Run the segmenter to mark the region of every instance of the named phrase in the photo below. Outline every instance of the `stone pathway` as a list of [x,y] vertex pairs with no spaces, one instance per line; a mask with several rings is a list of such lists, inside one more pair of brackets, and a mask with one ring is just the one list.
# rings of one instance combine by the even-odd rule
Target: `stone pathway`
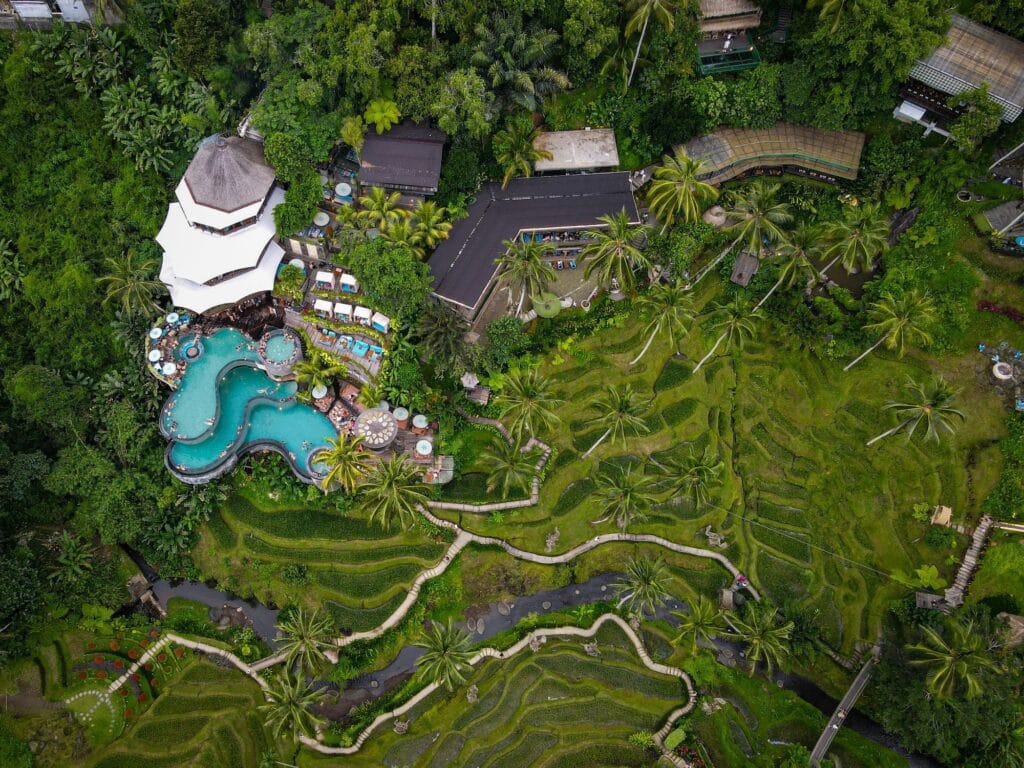
[[114,693],[130,679],[133,674],[134,674],[164,648],[170,641],[169,636],[166,635],[154,643],[149,649],[118,678],[109,685],[106,692],[108,696]]

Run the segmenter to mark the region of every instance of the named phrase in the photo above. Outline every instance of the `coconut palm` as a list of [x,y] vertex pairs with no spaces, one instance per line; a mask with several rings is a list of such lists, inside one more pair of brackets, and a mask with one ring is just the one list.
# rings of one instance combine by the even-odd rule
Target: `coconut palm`
[[427,504],[428,498],[420,481],[420,469],[404,454],[396,454],[378,463],[366,476],[361,488],[361,505],[367,510],[370,522],[378,524],[386,530],[390,530],[392,523],[397,521],[401,530],[407,530],[414,522],[419,509]]
[[987,653],[986,640],[983,634],[975,629],[974,622],[955,619],[949,621],[943,634],[926,625],[920,627],[924,635],[923,642],[906,646],[907,650],[917,656],[908,663],[929,670],[926,680],[928,691],[939,700],[949,700],[959,695],[968,700],[977,698],[984,690],[978,673],[995,670],[995,664]]
[[828,272],[836,262],[841,262],[845,270],[850,274],[856,270],[866,271],[871,269],[875,260],[888,246],[889,224],[888,219],[876,202],[857,206],[847,206],[842,219],[825,227],[824,238],[829,244],[823,251],[823,257],[832,260],[821,270],[820,277],[824,280]]
[[696,601],[688,605],[688,611],[675,611],[671,614],[679,620],[679,632],[675,639],[675,643],[690,642],[692,655],[697,653],[699,640],[711,645],[716,636],[722,633],[725,625],[723,613],[707,596],[699,594]]
[[713,328],[722,332],[711,349],[693,370],[695,375],[722,343],[726,341],[726,349],[736,348],[742,349],[745,341],[753,336],[755,331],[754,321],[760,317],[758,310],[751,310],[750,305],[739,294],[730,302],[717,304],[713,312]]
[[855,10],[859,4],[858,0],[809,0],[808,4],[808,8],[820,7],[819,18],[823,21],[827,23],[831,22],[831,31],[836,32],[841,22],[845,17],[847,12]]
[[895,410],[898,421],[897,425],[868,441],[866,445],[870,446],[881,439],[904,431],[909,441],[920,425],[925,427],[925,441],[938,442],[943,435],[955,433],[954,420],[964,421],[965,414],[952,406],[958,393],[943,378],[936,376],[925,383],[915,382],[908,377],[907,385],[914,398],[908,402],[900,402],[890,401],[884,406],[884,410]]
[[646,329],[648,339],[641,351],[628,365],[633,366],[644,356],[657,336],[667,332],[670,341],[676,349],[694,317],[693,301],[680,279],[670,284],[658,283],[651,286],[649,290],[638,297],[634,305],[639,312],[650,317]]
[[725,462],[707,445],[701,453],[691,445],[685,455],[668,459],[660,466],[660,470],[670,485],[672,494],[683,494],[691,501],[695,508],[701,508],[709,502],[711,490],[720,484]]
[[735,192],[731,208],[726,213],[728,223],[725,228],[735,233],[744,243],[744,249],[761,259],[769,244],[785,239],[784,229],[793,219],[789,204],[778,200],[780,185],[758,178],[741,191]]
[[[602,64],[600,71],[601,76],[621,83],[621,92],[624,96],[628,90],[630,73],[633,64],[634,52],[631,42],[623,31],[622,36]],[[649,62],[648,58],[642,57],[636,62],[637,66],[646,66]]]
[[597,219],[605,225],[602,229],[590,230],[584,233],[588,241],[581,251],[581,258],[589,259],[584,274],[586,280],[596,273],[600,284],[607,287],[615,280],[622,290],[631,290],[636,284],[636,271],[649,269],[652,263],[639,246],[645,227],[631,224],[625,209],[614,215],[602,215]]
[[68,587],[81,583],[91,570],[95,555],[91,546],[86,542],[66,530],[62,530],[54,563],[49,578],[52,583],[59,587]]
[[347,373],[347,366],[315,350],[310,358],[300,361],[294,365],[293,372],[297,383],[311,390],[328,386],[337,378],[344,377]]
[[917,343],[925,345],[931,342],[931,335],[925,328],[935,322],[937,317],[935,306],[928,294],[913,290],[897,297],[887,294],[870,306],[868,312],[869,323],[864,326],[866,331],[880,333],[879,339],[875,343],[842,370],[847,371],[884,344],[887,349],[895,351],[900,358],[904,355],[908,344]]
[[133,251],[129,250],[119,258],[109,257],[104,260],[106,273],[97,280],[106,286],[106,293],[103,302],[104,307],[114,303],[119,306],[122,312],[129,315],[157,313],[161,310],[154,297],[163,285],[155,276],[157,265],[156,259],[138,259]]
[[377,98],[370,102],[363,115],[366,124],[375,126],[376,133],[379,135],[388,130],[402,118],[398,105],[394,102],[383,98]]
[[278,641],[279,649],[285,653],[285,662],[287,668],[296,670],[297,674],[307,673],[314,674],[325,666],[328,660],[324,652],[330,645],[333,627],[332,620],[315,609],[311,612],[300,606],[284,619],[279,620],[275,626],[280,634]]
[[668,590],[668,584],[671,579],[671,574],[666,566],[663,558],[659,557],[654,560],[640,556],[629,559],[622,579],[613,586],[619,599],[618,606],[642,618],[647,615],[654,615],[667,601],[671,596]]
[[629,470],[618,469],[598,475],[595,497],[606,512],[604,516],[592,522],[596,525],[612,520],[623,533],[632,523],[643,521],[655,500],[652,478],[644,475],[643,470],[631,466]]
[[368,194],[360,197],[359,202],[362,209],[358,215],[367,223],[382,230],[392,223],[407,215],[406,211],[397,207],[401,198],[401,192],[395,191],[389,194],[383,187],[372,187]]
[[496,399],[501,418],[510,420],[511,433],[521,438],[525,435],[534,436],[539,428],[552,428],[559,422],[559,418],[555,413],[555,409],[562,404],[562,400],[553,394],[550,382],[541,375],[534,366],[523,370],[516,370],[509,374],[499,395]]
[[647,203],[651,211],[662,224],[662,231],[678,222],[690,222],[699,220],[706,205],[718,198],[718,190],[712,185],[698,179],[704,165],[704,160],[690,158],[681,146],[673,155],[663,155],[662,164],[653,171],[653,178],[647,193]]
[[528,119],[511,119],[506,122],[506,127],[495,135],[493,139],[495,158],[499,166],[503,168],[502,189],[507,188],[511,180],[517,175],[528,177],[532,176],[534,162],[540,159],[553,159],[550,151],[537,148],[534,143],[539,134]]
[[794,626],[792,621],[783,621],[775,606],[766,600],[748,602],[741,613],[727,612],[724,616],[726,622],[732,630],[731,635],[746,645],[746,656],[751,663],[749,673],[752,677],[758,663],[763,662],[766,666],[769,675],[774,668],[779,665],[790,650],[788,645]]
[[608,437],[617,438],[625,445],[626,434],[645,434],[651,430],[643,420],[643,415],[650,405],[650,401],[643,399],[630,382],[620,386],[609,385],[604,395],[592,402],[591,407],[598,414],[586,423],[588,427],[604,428],[604,432],[582,456],[584,460]]
[[434,621],[416,646],[426,650],[417,662],[417,673],[437,684],[444,687],[450,692],[458,685],[464,684],[471,667],[472,652],[468,650],[470,643],[469,635],[463,631],[457,630],[450,619],[445,625]]
[[381,239],[394,245],[407,248],[418,258],[423,259],[426,254],[418,231],[408,216],[401,216],[397,219],[386,223],[381,230],[380,235]]
[[350,440],[344,433],[337,438],[326,438],[330,448],[317,454],[315,461],[326,465],[330,468],[320,484],[325,492],[335,485],[340,485],[346,494],[353,494],[361,478],[367,473],[372,455],[363,449],[358,440]]
[[442,368],[450,367],[462,359],[465,346],[464,338],[470,326],[463,316],[441,303],[432,303],[427,305],[417,324],[417,334],[421,345]]
[[627,9],[631,14],[626,26],[625,33],[628,38],[639,30],[640,34],[627,82],[627,88],[632,82],[648,26],[652,18],[668,32],[673,30],[676,7],[672,0],[630,0]]
[[417,204],[413,211],[412,217],[419,242],[423,245],[432,250],[442,241],[448,238],[452,225],[447,219],[447,209],[434,202],[425,200]]
[[256,709],[264,715],[264,722],[278,740],[287,737],[297,741],[303,736],[312,737],[320,720],[312,712],[312,708],[322,700],[325,692],[315,689],[300,676],[294,676],[287,670],[281,670],[276,676],[270,679],[268,686],[264,691],[267,702]]
[[533,462],[528,454],[522,451],[520,442],[516,441],[510,442],[499,436],[494,436],[489,444],[480,454],[480,458],[487,469],[487,492],[491,493],[500,488],[502,498],[507,498],[512,491],[529,491],[533,475]]
[[532,240],[525,242],[518,238],[514,240],[506,240],[503,244],[506,250],[503,256],[495,260],[500,273],[499,281],[509,288],[509,305],[514,294],[518,293],[519,297],[515,313],[516,318],[520,314],[527,296],[536,296],[545,291],[550,283],[556,279],[555,272],[546,258],[553,248],[553,244],[538,242]]
[[789,239],[782,242],[776,249],[775,256],[779,266],[778,280],[753,309],[756,311],[764,305],[777,289],[784,286],[788,289],[802,279],[807,284],[813,283],[819,275],[813,262],[822,243],[818,229],[810,225],[802,224],[794,230]]

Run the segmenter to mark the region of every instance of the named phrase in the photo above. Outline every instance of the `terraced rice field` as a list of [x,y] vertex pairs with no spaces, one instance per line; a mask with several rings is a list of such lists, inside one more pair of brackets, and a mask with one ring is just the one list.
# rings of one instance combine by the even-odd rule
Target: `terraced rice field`
[[202,571],[233,591],[243,590],[242,584],[263,602],[283,605],[292,602],[328,609],[338,626],[360,631],[379,625],[403,599],[415,576],[439,561],[446,544],[431,539],[421,530],[389,533],[353,514],[345,515],[303,507],[302,503],[282,504],[259,498],[252,490],[235,490],[224,507],[209,522],[194,556]]

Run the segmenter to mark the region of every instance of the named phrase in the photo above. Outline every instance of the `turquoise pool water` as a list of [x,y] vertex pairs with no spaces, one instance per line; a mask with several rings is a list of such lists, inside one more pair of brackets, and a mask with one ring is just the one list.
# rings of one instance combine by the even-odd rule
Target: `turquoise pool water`
[[295,340],[289,335],[282,333],[276,333],[267,339],[266,348],[266,357],[270,362],[282,364],[290,360],[295,351]]
[[168,465],[181,477],[194,477],[214,472],[219,465],[230,466],[231,460],[255,445],[271,443],[288,455],[298,472],[309,479],[313,455],[328,446],[327,439],[336,437],[336,431],[327,417],[309,406],[295,400],[296,386],[294,382],[275,382],[255,367],[255,346],[235,329],[223,329],[202,340],[203,354],[189,365],[178,390],[169,399],[163,416],[170,440],[167,453]]

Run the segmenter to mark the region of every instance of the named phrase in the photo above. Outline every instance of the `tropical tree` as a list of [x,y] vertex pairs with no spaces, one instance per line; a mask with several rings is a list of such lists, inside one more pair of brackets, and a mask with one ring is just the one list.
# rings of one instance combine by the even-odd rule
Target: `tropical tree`
[[374,125],[377,135],[381,134],[388,130],[402,118],[398,105],[394,102],[380,97],[370,102],[362,116],[368,125]]
[[550,382],[539,373],[536,367],[530,367],[523,370],[515,370],[506,377],[503,388],[496,399],[501,418],[510,420],[510,431],[519,438],[525,435],[534,436],[539,428],[552,428],[559,422],[559,418],[554,411],[563,401],[554,395]]
[[868,203],[862,205],[845,207],[843,218],[826,226],[824,230],[824,240],[829,243],[823,252],[824,258],[832,260],[820,271],[820,276],[823,281],[828,272],[837,262],[841,262],[844,269],[850,274],[856,270],[867,271],[871,269],[876,258],[888,247],[889,225],[888,219],[878,203]]
[[908,377],[907,385],[914,398],[908,402],[900,402],[890,401],[884,406],[884,410],[895,410],[898,422],[894,427],[869,440],[866,445],[870,446],[881,439],[904,431],[909,441],[920,425],[925,427],[925,441],[938,442],[943,435],[955,433],[954,420],[964,421],[965,414],[952,406],[958,393],[941,377],[936,376],[925,383],[915,382]]
[[654,615],[667,601],[671,597],[668,587],[671,575],[662,557],[652,560],[646,557],[636,556],[627,561],[626,569],[622,579],[614,585],[619,607],[642,618],[647,615]]
[[464,684],[471,667],[471,661],[473,654],[469,649],[470,641],[468,634],[455,628],[450,618],[445,625],[434,621],[416,646],[426,650],[417,662],[417,673],[437,684],[443,686],[450,692],[458,685]]
[[723,612],[707,596],[700,594],[695,602],[691,602],[688,606],[688,611],[675,611],[671,614],[679,620],[679,631],[675,639],[676,643],[690,642],[692,655],[697,653],[699,640],[711,645],[716,636],[722,633],[725,626]]
[[314,688],[301,676],[294,676],[285,668],[269,681],[268,686],[264,691],[267,702],[256,708],[264,715],[264,722],[278,740],[287,737],[297,741],[302,737],[313,737],[319,720],[312,712],[312,708],[322,700],[325,692]]
[[447,369],[463,358],[465,343],[465,336],[470,326],[463,316],[441,303],[428,303],[425,308],[417,326],[417,334],[421,344],[433,359]]
[[898,357],[903,357],[908,344],[917,343],[925,345],[931,342],[931,334],[925,329],[937,319],[935,306],[928,294],[919,292],[915,289],[897,297],[886,294],[870,305],[868,312],[869,323],[864,326],[866,331],[880,333],[879,339],[875,343],[842,370],[847,371],[884,344],[886,348],[896,352]]
[[509,183],[517,174],[526,177],[532,176],[534,162],[540,159],[549,159],[553,157],[550,151],[536,147],[534,143],[539,134],[528,119],[516,119],[508,119],[504,129],[494,135],[493,144],[496,161],[504,170],[501,188],[507,188]]
[[380,235],[381,239],[396,246],[404,247],[422,260],[426,254],[421,241],[419,231],[410,220],[409,216],[401,216],[396,220],[387,222],[381,230]]
[[716,200],[719,192],[712,184],[698,180],[704,165],[704,160],[690,158],[681,146],[673,155],[663,155],[662,165],[656,168],[647,194],[647,203],[651,211],[662,224],[662,232],[679,221],[690,222],[699,220],[707,204]]
[[721,302],[716,305],[712,313],[713,321],[712,327],[722,332],[711,349],[693,370],[695,375],[722,343],[726,341],[726,349],[736,348],[742,349],[745,341],[753,336],[755,331],[754,321],[760,317],[758,310],[751,310],[750,305],[739,294],[730,302]]
[[533,462],[527,452],[522,451],[521,443],[517,441],[510,442],[499,436],[494,436],[488,445],[480,454],[480,458],[487,469],[487,492],[491,493],[500,488],[502,498],[507,498],[513,490],[526,492],[530,489],[533,476]]
[[330,448],[318,453],[315,460],[328,466],[329,470],[320,484],[325,492],[335,485],[340,485],[345,493],[353,494],[360,480],[366,474],[370,466],[369,462],[373,455],[364,450],[358,440],[349,440],[345,433],[336,438],[326,438]]
[[941,633],[926,625],[919,626],[924,636],[923,642],[906,646],[909,651],[916,656],[909,664],[930,670],[926,679],[927,690],[938,700],[949,700],[959,695],[968,700],[976,698],[983,692],[983,686],[979,676],[981,672],[995,670],[995,664],[988,654],[985,635],[974,626],[974,622],[952,619],[946,623],[946,633]]
[[525,242],[518,238],[514,240],[506,240],[503,244],[506,249],[504,255],[498,258],[496,263],[500,273],[499,280],[508,287],[510,306],[513,294],[518,293],[519,297],[514,316],[519,316],[527,296],[536,296],[545,291],[550,283],[555,280],[555,272],[546,258],[551,252],[553,245],[532,240]]
[[347,373],[347,366],[315,350],[310,357],[295,364],[293,371],[297,383],[311,390],[328,386],[337,378],[344,377]]
[[626,26],[625,33],[628,38],[639,30],[640,34],[627,82],[627,88],[632,82],[648,26],[652,18],[668,32],[673,30],[676,7],[672,0],[630,0],[627,9],[631,14]]
[[324,651],[330,647],[333,625],[330,617],[320,614],[316,608],[311,612],[300,606],[284,618],[278,621],[276,627],[280,634],[277,645],[285,655],[285,664],[288,669],[293,669],[300,675],[304,673],[314,674],[325,667],[328,660]]
[[627,470],[620,469],[603,473],[597,477],[597,490],[595,495],[606,514],[592,523],[596,525],[612,520],[623,533],[632,523],[643,521],[655,500],[652,478],[643,474],[642,468],[631,467]]
[[586,231],[584,235],[588,242],[581,250],[581,258],[589,259],[583,276],[588,279],[596,272],[599,284],[608,287],[614,279],[623,291],[632,290],[636,283],[636,271],[650,269],[651,263],[640,247],[645,227],[631,224],[624,208],[617,214],[597,217],[605,228]]
[[757,179],[742,190],[733,193],[732,207],[726,212],[728,223],[726,229],[735,232],[744,243],[744,249],[761,259],[768,245],[785,239],[785,228],[793,219],[789,204],[778,200],[778,194],[781,187],[778,183],[771,183],[763,179]]
[[809,0],[808,4],[808,8],[813,8],[820,7],[819,17],[823,22],[827,23],[831,22],[830,31],[834,33],[838,30],[841,21],[845,18],[848,11],[855,10],[859,4],[859,0]]
[[61,587],[70,587],[81,582],[91,570],[95,554],[91,546],[83,540],[63,529],[58,543],[55,561],[49,577],[52,584]]
[[711,490],[720,485],[724,464],[720,457],[708,445],[700,453],[691,445],[685,455],[668,459],[660,467],[660,471],[671,485],[673,495],[681,493],[685,495],[698,510],[709,502]]
[[22,290],[25,270],[18,256],[14,252],[9,239],[0,237],[0,300],[9,301]]
[[753,675],[758,663],[763,662],[769,674],[775,667],[779,666],[790,650],[788,642],[791,637],[794,625],[792,621],[784,622],[773,604],[766,600],[748,602],[743,613],[726,612],[724,616],[726,622],[732,630],[732,636],[745,644],[747,657],[750,662],[749,675]]
[[646,329],[648,339],[641,351],[628,365],[633,366],[644,356],[656,337],[666,332],[674,348],[678,349],[678,345],[688,329],[688,325],[694,318],[693,300],[685,288],[682,280],[678,279],[672,283],[654,283],[647,292],[640,295],[634,303],[635,308],[641,313],[649,317]]
[[755,312],[764,305],[777,289],[784,286],[788,289],[802,279],[805,283],[810,284],[817,280],[818,274],[813,262],[821,245],[820,235],[818,229],[808,224],[801,224],[792,233],[790,238],[780,243],[775,252],[775,257],[779,265],[778,277],[775,283],[754,308]]
[[361,505],[368,513],[370,522],[378,524],[386,530],[390,530],[392,523],[397,521],[402,530],[407,530],[415,521],[418,510],[426,505],[429,500],[420,481],[420,469],[404,454],[396,454],[378,463],[367,475],[361,487]]
[[153,298],[162,287],[161,283],[155,276],[157,265],[156,259],[137,259],[135,253],[131,249],[118,258],[109,257],[104,260],[106,273],[97,280],[106,286],[106,294],[103,300],[103,306],[118,305],[123,313],[128,315],[158,313],[161,309]]
[[369,224],[383,230],[390,224],[408,214],[397,206],[401,198],[401,192],[395,191],[389,194],[386,190],[380,187],[372,187],[368,195],[360,196],[359,202],[362,209],[358,215]]
[[585,460],[607,437],[618,438],[624,446],[627,434],[646,434],[650,429],[644,421],[643,416],[650,404],[649,400],[643,399],[630,382],[619,386],[609,385],[604,395],[592,402],[591,407],[598,414],[587,422],[588,427],[604,428],[604,432],[582,456]]
[[447,208],[438,206],[437,202],[424,200],[417,204],[413,211],[412,217],[419,242],[432,250],[442,241],[448,238],[452,225],[447,219]]

